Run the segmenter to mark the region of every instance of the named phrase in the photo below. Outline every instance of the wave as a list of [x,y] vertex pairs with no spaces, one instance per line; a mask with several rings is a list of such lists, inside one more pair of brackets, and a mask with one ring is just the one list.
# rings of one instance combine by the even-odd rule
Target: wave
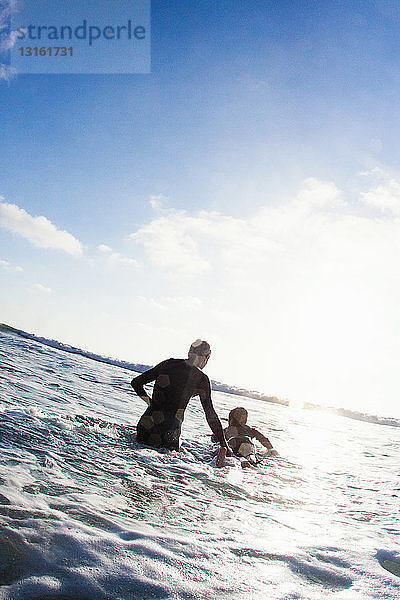
[[[40,343],[68,353],[79,355],[99,362],[112,365],[136,372],[142,373],[153,366],[139,363],[132,363],[109,357],[107,357],[60,342],[56,340],[49,339],[26,332],[5,324],[0,324],[0,332],[14,335]],[[329,407],[311,403],[304,403],[303,408],[307,410],[315,410],[324,411],[348,418],[369,423],[394,427],[400,427],[400,420],[392,417],[375,415],[343,408]],[[251,398],[285,406],[290,406],[290,401],[267,395],[257,391],[251,391],[212,380],[211,383],[213,390],[235,395]]]
[[151,366],[124,361],[109,357],[107,357],[60,342],[56,340],[44,338],[15,328],[5,324],[0,324],[0,332],[18,336],[27,339],[29,339],[47,346],[70,353],[80,355],[99,362],[105,363],[141,373],[151,368]]
[[[153,365],[147,365],[119,360],[111,357],[107,357],[60,342],[56,340],[49,339],[17,329],[5,324],[0,324],[0,332],[7,333],[31,340],[50,347],[70,353],[80,355],[93,360],[141,373],[153,367]],[[268,396],[255,391],[251,391],[212,380],[211,382],[213,390],[240,396],[244,396],[286,406],[289,406],[289,401],[272,396]]]
[[320,410],[335,414],[352,419],[375,424],[396,427],[400,427],[400,420],[395,418],[375,415],[343,408],[329,407],[325,407],[320,405],[309,403],[305,403],[304,408],[308,410]]

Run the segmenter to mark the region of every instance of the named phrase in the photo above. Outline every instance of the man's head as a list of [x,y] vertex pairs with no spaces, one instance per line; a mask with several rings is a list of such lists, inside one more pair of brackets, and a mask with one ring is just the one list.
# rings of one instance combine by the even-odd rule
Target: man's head
[[209,358],[211,353],[211,349],[209,344],[206,340],[197,339],[190,346],[188,354],[188,358],[191,364],[201,369],[207,364]]

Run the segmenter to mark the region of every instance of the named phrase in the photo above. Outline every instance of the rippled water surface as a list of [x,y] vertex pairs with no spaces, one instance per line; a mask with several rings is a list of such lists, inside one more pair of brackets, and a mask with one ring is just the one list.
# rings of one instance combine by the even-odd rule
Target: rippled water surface
[[326,413],[297,410],[215,391],[213,398],[218,413],[225,419],[230,408],[244,404],[249,410],[251,424],[266,433],[280,453],[278,457],[264,456],[256,471],[242,470],[238,464],[218,470],[212,467],[212,448],[208,428],[199,401],[193,398],[185,415],[182,452],[161,452],[136,445],[133,427],[146,406],[130,389],[131,371],[57,350],[17,336],[0,333],[0,599],[76,600],[195,599],[293,600],[331,598],[346,600],[400,597],[400,579],[383,568],[386,559],[400,560],[398,515],[400,487],[399,467],[400,429],[352,420]]

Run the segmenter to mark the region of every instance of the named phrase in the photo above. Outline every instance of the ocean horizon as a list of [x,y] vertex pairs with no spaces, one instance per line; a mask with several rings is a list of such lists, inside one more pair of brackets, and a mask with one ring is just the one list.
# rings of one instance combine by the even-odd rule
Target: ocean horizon
[[[8,332],[69,353],[81,355],[96,361],[122,367],[139,373],[151,368],[153,365],[147,365],[140,363],[133,363],[116,358],[108,357],[86,350],[66,344],[56,340],[45,338],[19,329],[0,322],[0,331]],[[296,408],[329,412],[353,419],[394,427],[400,427],[400,419],[388,414],[384,414],[380,415],[348,409],[342,407],[326,406],[309,402],[305,402],[301,405],[295,404]],[[291,404],[290,400],[268,395],[265,393],[241,388],[217,381],[211,380],[212,389],[218,391],[281,405],[289,407]]]

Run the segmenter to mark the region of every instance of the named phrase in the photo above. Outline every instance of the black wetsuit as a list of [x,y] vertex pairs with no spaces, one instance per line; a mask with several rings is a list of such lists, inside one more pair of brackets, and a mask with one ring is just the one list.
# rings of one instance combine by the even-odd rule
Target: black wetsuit
[[235,425],[230,425],[223,430],[229,447],[235,455],[245,457],[254,453],[254,448],[251,439],[255,438],[268,448],[272,448],[272,445],[266,437],[255,429],[250,427],[247,425],[242,425],[239,424]]
[[158,448],[179,449],[179,440],[185,409],[191,397],[199,395],[206,417],[207,421],[216,438],[222,446],[227,447],[220,421],[214,409],[211,398],[211,388],[209,378],[198,368],[189,364],[186,360],[170,358],[133,379],[131,384],[138,396],[145,397],[143,385],[155,380],[152,398],[149,406],[137,424],[137,441]]

